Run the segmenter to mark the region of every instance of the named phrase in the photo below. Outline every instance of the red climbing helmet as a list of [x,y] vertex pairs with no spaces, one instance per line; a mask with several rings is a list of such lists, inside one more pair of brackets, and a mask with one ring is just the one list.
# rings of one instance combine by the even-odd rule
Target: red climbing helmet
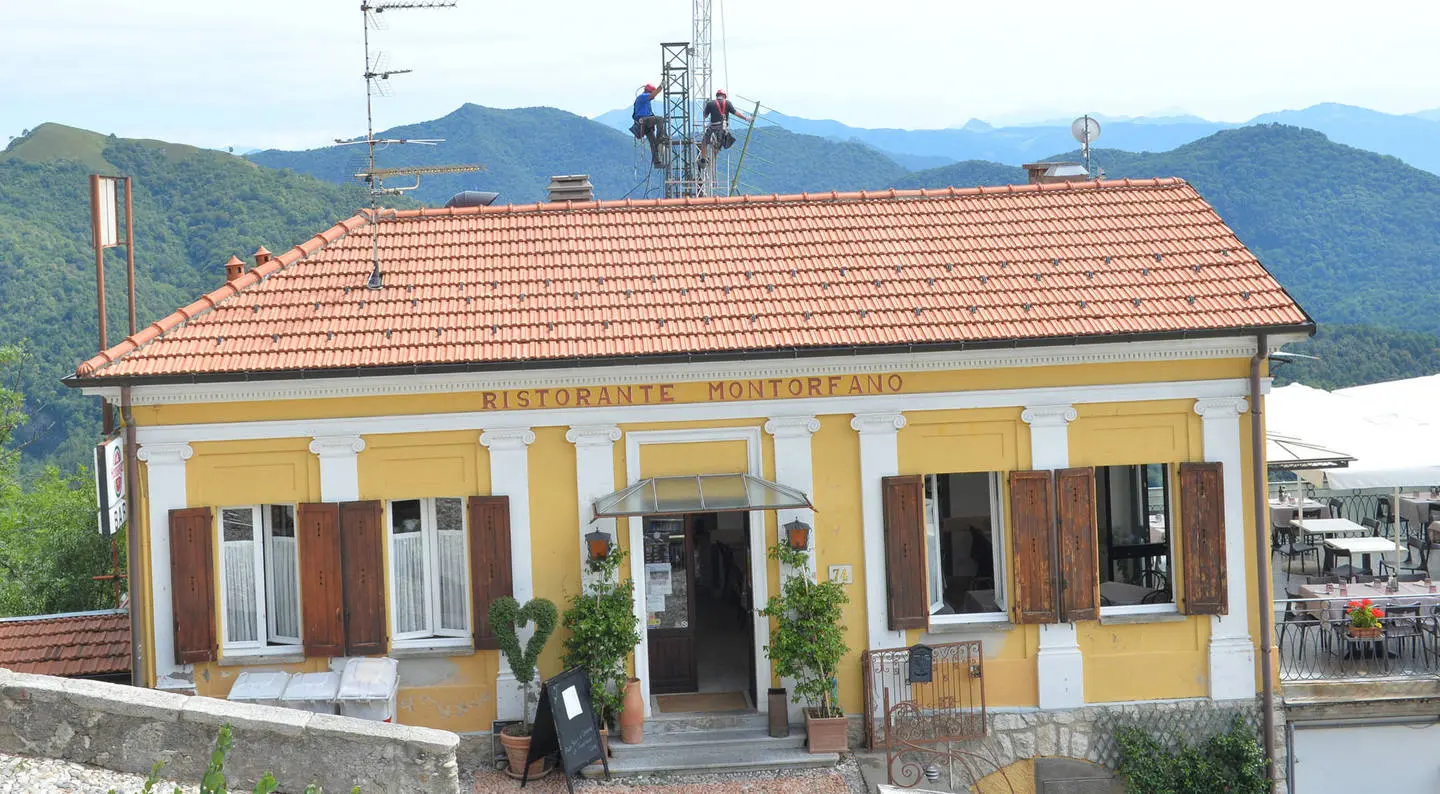
[[647,83],[644,87],[644,91],[647,93],[653,93],[657,88],[652,84]]
[[716,94],[717,97],[723,97],[721,98],[728,97],[727,92],[723,89],[717,89]]

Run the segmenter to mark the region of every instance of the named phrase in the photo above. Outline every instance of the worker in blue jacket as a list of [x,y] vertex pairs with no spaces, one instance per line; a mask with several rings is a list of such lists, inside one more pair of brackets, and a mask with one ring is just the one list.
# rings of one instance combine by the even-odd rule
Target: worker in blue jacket
[[663,168],[660,153],[660,140],[664,135],[663,118],[655,115],[652,108],[653,99],[660,93],[660,89],[652,84],[646,84],[634,101],[632,116],[633,122],[631,130],[637,139],[644,137],[648,139],[652,155],[652,164],[654,168]]

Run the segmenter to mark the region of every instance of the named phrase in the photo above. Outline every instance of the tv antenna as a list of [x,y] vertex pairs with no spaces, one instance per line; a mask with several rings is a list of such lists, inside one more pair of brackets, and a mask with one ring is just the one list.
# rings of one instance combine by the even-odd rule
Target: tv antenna
[[[339,145],[365,144],[367,148],[367,165],[354,177],[366,184],[370,199],[372,250],[372,272],[367,281],[366,288],[379,290],[383,285],[378,248],[379,196],[398,195],[419,188],[421,175],[472,172],[482,170],[481,165],[446,165],[376,168],[376,152],[394,145],[438,145],[444,139],[375,138],[372,101],[377,97],[392,96],[389,79],[393,76],[412,73],[412,69],[390,69],[384,52],[371,53],[368,34],[373,27],[376,31],[386,29],[382,13],[397,10],[455,8],[458,0],[361,0],[365,65],[367,131],[364,140],[336,141]],[[385,187],[384,180],[396,176],[413,177],[414,182],[408,185]]]
[[1072,136],[1081,143],[1084,162],[1087,178],[1091,176],[1091,165],[1090,144],[1101,135],[1101,124],[1091,116],[1085,115],[1072,121],[1071,130]]

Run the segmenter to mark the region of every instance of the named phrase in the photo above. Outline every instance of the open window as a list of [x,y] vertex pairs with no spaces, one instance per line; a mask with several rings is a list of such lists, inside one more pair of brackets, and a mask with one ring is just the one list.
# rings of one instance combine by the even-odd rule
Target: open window
[[1002,618],[1008,611],[1006,590],[1004,525],[999,475],[994,472],[927,474],[924,479],[924,511],[929,611],[933,622],[959,622]]
[[299,561],[296,538],[295,507],[291,505],[255,505],[221,508],[219,512],[221,619],[222,649],[227,654],[259,653],[272,646],[298,646],[301,642],[299,586]]
[[434,638],[459,638],[468,642],[471,637],[470,611],[469,554],[464,500],[459,498],[427,498],[391,501],[388,506],[390,582],[390,600],[394,630],[393,639],[398,643],[430,640]]
[[1102,610],[1145,605],[1171,605],[1175,604],[1174,536],[1170,466],[1165,463],[1096,467],[1095,473],[1097,532],[1101,603]]

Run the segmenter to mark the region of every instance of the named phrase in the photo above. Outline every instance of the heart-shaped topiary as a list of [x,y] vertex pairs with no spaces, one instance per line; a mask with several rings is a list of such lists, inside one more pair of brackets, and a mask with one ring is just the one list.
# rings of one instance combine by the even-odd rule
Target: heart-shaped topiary
[[[488,613],[491,627],[517,681],[523,685],[529,685],[534,679],[538,657],[558,623],[558,610],[554,603],[544,598],[534,598],[522,607],[513,597],[503,596],[492,601]],[[533,621],[535,630],[522,652],[518,633],[519,629]]]

